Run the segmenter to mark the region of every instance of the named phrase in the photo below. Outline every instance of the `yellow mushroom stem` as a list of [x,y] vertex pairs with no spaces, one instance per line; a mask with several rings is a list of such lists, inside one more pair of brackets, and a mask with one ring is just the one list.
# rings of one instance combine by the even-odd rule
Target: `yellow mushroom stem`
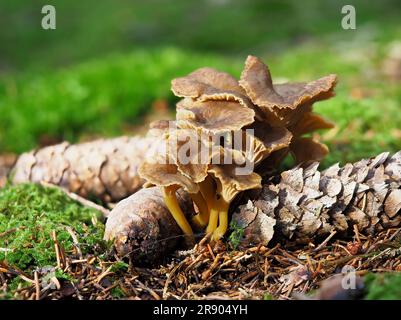
[[194,221],[200,226],[203,227],[207,225],[209,217],[209,211],[208,206],[206,202],[201,193],[202,192],[197,192],[199,193],[193,193],[189,194],[191,198],[196,205],[199,211],[199,213],[193,217]]
[[180,207],[176,196],[176,192],[180,186],[174,185],[172,186],[168,186],[163,188],[164,201],[167,207],[178,225],[186,236],[193,240],[193,233],[192,229]]
[[211,205],[209,221],[206,231],[207,234],[210,235],[216,230],[218,224],[219,212],[219,211],[216,205],[213,205],[217,202],[216,201],[212,201]]
[[228,227],[228,214],[229,204],[220,196],[217,200],[216,196],[212,203],[212,207],[210,213],[210,217],[208,226],[206,230],[207,234],[212,234],[212,240],[217,240],[221,238],[226,232]]
[[228,217],[229,203],[228,203],[222,198],[221,198],[216,202],[218,202],[217,206],[219,211],[218,216],[219,223],[217,228],[214,231],[211,239],[216,241],[223,237],[226,232],[227,232],[228,226]]

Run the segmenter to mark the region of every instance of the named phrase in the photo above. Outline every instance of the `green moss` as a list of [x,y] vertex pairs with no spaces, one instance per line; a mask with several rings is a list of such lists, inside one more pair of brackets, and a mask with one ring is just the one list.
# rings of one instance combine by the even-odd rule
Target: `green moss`
[[129,266],[130,265],[122,261],[118,261],[112,264],[111,272],[119,273],[124,273],[128,271]]
[[170,48],[161,48],[157,50],[137,50],[125,55],[115,54],[103,59],[97,59],[74,66],[67,70],[62,70],[51,73],[25,73],[19,76],[0,79],[0,151],[23,152],[37,146],[39,141],[43,139],[52,141],[67,140],[74,143],[83,136],[112,136],[122,134],[140,121],[142,115],[146,113],[154,100],[161,99],[169,100],[172,106],[176,100],[170,90],[170,82],[172,78],[186,74],[197,68],[207,65],[229,71],[235,71],[238,75],[242,63],[237,63],[234,69],[230,59],[219,58],[213,55],[192,53]]
[[230,225],[230,230],[229,241],[232,246],[234,250],[236,250],[240,244],[244,234],[244,229],[239,226],[234,220],[231,220]]
[[56,264],[56,258],[53,240],[51,238],[51,233],[55,231],[60,244],[68,254],[73,248],[73,241],[66,229],[68,225],[77,235],[82,254],[93,253],[105,246],[102,239],[104,225],[100,222],[101,216],[96,210],[86,208],[69,198],[61,190],[30,184],[14,186],[8,186],[0,191],[0,260],[28,272],[35,268]]
[[401,300],[401,273],[390,273],[378,274],[370,273],[365,278],[366,290],[366,294],[365,299],[372,300]]
[[114,297],[112,298],[119,299],[123,298],[127,295],[124,292],[121,288],[117,286],[118,287],[116,287],[111,290],[111,295]]
[[266,301],[270,300],[274,300],[274,298],[270,293],[266,292],[265,294],[264,292],[263,299],[264,300],[268,300]]

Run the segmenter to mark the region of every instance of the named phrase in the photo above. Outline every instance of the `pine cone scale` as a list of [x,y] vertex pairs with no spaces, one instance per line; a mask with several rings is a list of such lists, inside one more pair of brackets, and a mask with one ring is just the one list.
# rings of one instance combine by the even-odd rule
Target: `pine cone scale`
[[[309,241],[314,238],[328,236],[334,229],[339,234],[352,234],[354,224],[362,234],[370,235],[385,228],[401,226],[401,181],[400,177],[401,169],[401,151],[391,156],[387,152],[370,159],[364,159],[353,164],[347,164],[342,167],[336,164],[321,172],[317,170],[318,164],[314,163],[304,168],[298,167],[282,173],[278,183],[272,178],[258,195],[251,197],[246,205],[240,206],[233,216],[234,220],[240,219],[247,211],[252,211],[254,206],[259,209],[258,214],[268,216],[275,220],[274,237],[288,239],[298,242]],[[247,225],[245,234],[253,234],[252,239],[266,239],[266,235],[254,235],[261,229],[254,224]],[[277,205],[268,207],[262,203],[271,202],[273,199]],[[257,215],[253,221],[257,221]],[[249,237],[245,241],[250,241]]]

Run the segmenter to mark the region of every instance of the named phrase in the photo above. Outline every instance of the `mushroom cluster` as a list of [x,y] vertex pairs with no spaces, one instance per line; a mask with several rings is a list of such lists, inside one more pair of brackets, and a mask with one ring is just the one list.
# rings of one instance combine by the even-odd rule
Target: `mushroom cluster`
[[275,167],[290,152],[298,162],[321,160],[329,152],[326,146],[304,135],[318,129],[331,128],[332,124],[311,111],[313,103],[334,96],[333,90],[336,83],[336,75],[330,75],[308,83],[290,83],[274,85],[268,68],[261,60],[249,55],[239,81],[229,74],[210,68],[201,68],[184,77],[172,80],[172,92],[183,99],[177,103],[176,120],[172,122],[162,121],[152,124],[151,130],[156,136],[160,136],[158,154],[151,156],[140,167],[138,172],[149,184],[162,187],[166,205],[179,226],[189,239],[193,239],[193,231],[178,203],[175,192],[181,188],[188,193],[196,206],[195,224],[206,228],[206,232],[214,240],[218,240],[226,233],[228,226],[228,213],[230,204],[239,193],[246,190],[260,188],[262,178],[255,168]]

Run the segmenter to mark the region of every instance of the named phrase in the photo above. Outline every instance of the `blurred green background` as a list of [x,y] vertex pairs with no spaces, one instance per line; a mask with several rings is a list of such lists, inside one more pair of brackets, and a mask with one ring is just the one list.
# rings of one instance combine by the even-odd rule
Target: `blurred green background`
[[[0,4],[0,154],[6,152],[21,153],[35,147],[68,139],[73,142],[100,136],[114,136],[124,133],[135,134],[137,126],[155,101],[165,100],[173,108],[176,100],[170,91],[170,80],[205,65],[231,72],[238,77],[247,54],[259,55],[269,66],[276,81],[306,81],[331,73],[337,73],[340,80],[335,98],[315,105],[316,110],[336,122],[337,128],[321,133],[323,140],[329,144],[332,152],[326,163],[351,161],[383,151],[396,151],[401,149],[401,82],[385,69],[397,49],[401,38],[401,0],[306,1],[288,0],[267,1],[263,0],[242,1],[238,0],[182,0],[168,1],[88,0],[76,1],[2,0]],[[57,30],[43,30],[41,26],[41,7],[46,4],[54,4],[57,14]],[[356,8],[357,30],[342,30],[341,7],[350,3]]]

